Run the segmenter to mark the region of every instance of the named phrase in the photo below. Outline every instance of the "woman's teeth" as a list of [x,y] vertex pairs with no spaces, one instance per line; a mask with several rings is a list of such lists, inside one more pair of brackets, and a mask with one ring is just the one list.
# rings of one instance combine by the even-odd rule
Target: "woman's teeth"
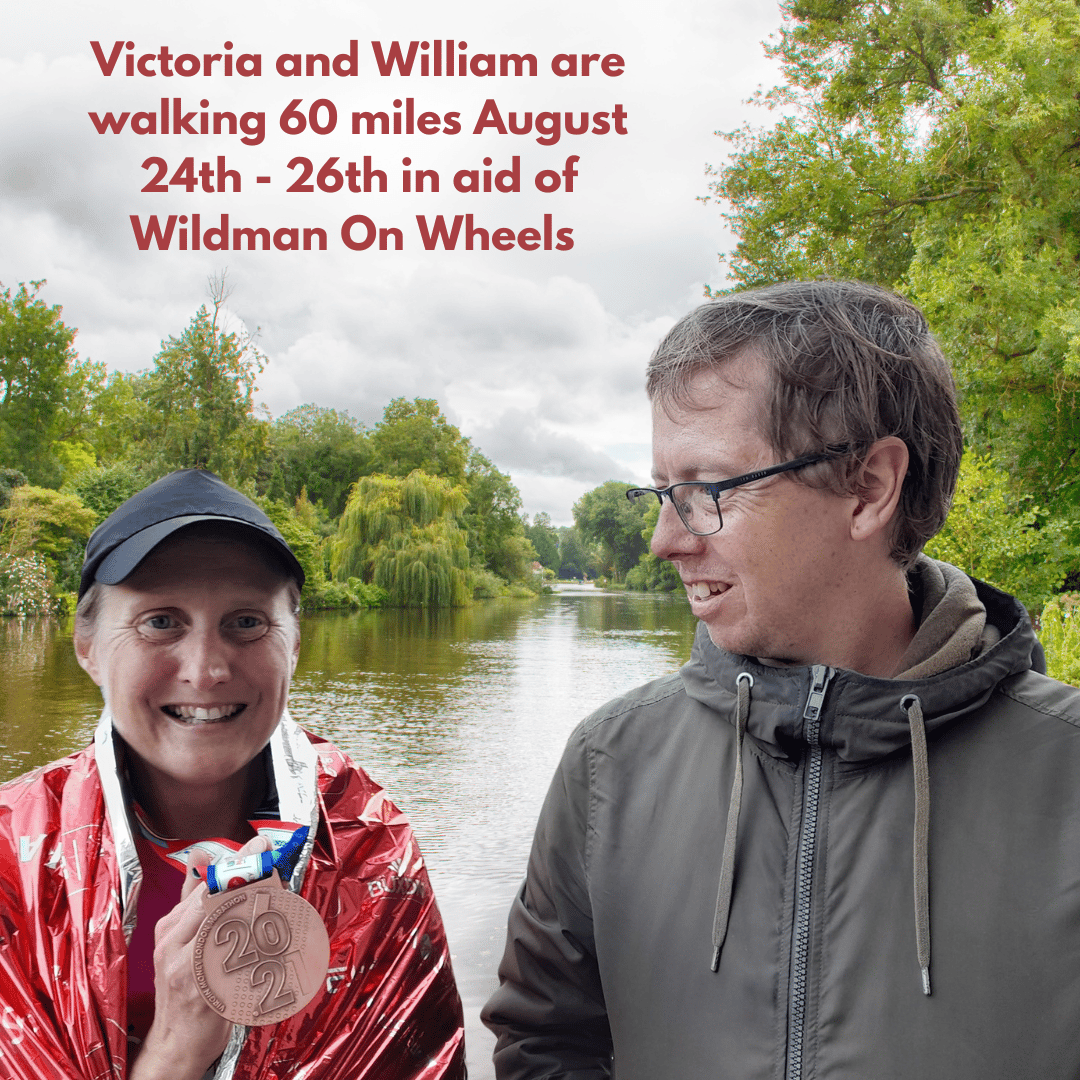
[[216,722],[230,718],[242,709],[244,705],[236,704],[206,707],[199,707],[183,705],[173,705],[165,706],[164,710],[172,717],[186,721],[205,722]]

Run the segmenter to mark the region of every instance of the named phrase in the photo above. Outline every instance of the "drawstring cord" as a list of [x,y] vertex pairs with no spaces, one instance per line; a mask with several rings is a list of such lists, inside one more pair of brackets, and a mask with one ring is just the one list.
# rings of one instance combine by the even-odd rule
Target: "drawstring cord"
[[917,959],[921,971],[923,992],[928,997],[931,993],[929,968],[930,962],[930,929],[928,856],[930,800],[927,744],[922,706],[918,696],[908,694],[901,699],[900,706],[907,716],[910,727],[914,777],[915,806],[913,868]]
[[710,966],[713,973],[718,971],[721,950],[727,933],[733,884],[736,841],[742,797],[743,781],[742,750],[750,703],[750,689],[754,684],[753,676],[748,672],[741,672],[737,678],[736,749],[735,770],[728,811],[726,830],[712,936],[713,952]]
[[[905,695],[899,703],[909,722],[912,750],[915,795],[913,875],[917,961],[920,969],[924,994],[930,996],[929,829],[930,803],[928,755],[922,701],[915,695]],[[736,750],[735,770],[730,799],[712,936],[713,951],[710,967],[713,972],[718,971],[721,952],[727,933],[734,879],[735,852],[743,788],[743,770],[742,751],[750,704],[750,691],[754,684],[753,675],[742,671],[737,679]]]

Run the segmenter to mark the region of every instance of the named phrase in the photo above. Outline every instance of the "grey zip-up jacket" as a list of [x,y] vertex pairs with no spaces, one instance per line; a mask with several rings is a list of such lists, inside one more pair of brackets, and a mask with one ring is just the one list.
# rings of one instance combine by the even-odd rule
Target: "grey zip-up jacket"
[[[1005,594],[978,584],[989,622],[1002,637],[975,658],[936,676],[912,681],[878,679],[824,668],[775,668],[723,653],[700,627],[691,659],[681,672],[642,687],[594,712],[572,735],[542,811],[524,885],[512,908],[500,987],[483,1012],[499,1039],[495,1059],[499,1080],[616,1077],[620,1080],[1015,1080],[1080,1078],[1080,692],[1030,670],[1037,643],[1023,607]],[[912,737],[928,747],[921,780]]]

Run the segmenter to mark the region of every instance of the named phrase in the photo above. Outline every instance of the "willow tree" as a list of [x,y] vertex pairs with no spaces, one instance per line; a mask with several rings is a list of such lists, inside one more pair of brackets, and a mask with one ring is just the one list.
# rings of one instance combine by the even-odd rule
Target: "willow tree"
[[436,607],[465,606],[469,601],[469,553],[466,536],[458,521],[468,502],[464,488],[446,479],[415,470],[404,478],[381,475],[360,478],[352,488],[331,549],[331,571],[337,579],[356,577],[387,590],[390,606],[421,606]]

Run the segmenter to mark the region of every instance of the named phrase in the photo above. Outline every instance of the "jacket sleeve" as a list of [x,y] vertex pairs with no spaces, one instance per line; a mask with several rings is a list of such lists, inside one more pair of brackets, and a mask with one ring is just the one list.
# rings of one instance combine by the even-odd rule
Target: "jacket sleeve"
[[494,1058],[498,1080],[599,1080],[611,1076],[611,1038],[594,941],[587,856],[591,842],[589,760],[584,724],[571,738],[549,790],[538,823],[524,883],[511,908],[505,952],[499,970],[501,985],[482,1011],[482,1019],[498,1037]]

